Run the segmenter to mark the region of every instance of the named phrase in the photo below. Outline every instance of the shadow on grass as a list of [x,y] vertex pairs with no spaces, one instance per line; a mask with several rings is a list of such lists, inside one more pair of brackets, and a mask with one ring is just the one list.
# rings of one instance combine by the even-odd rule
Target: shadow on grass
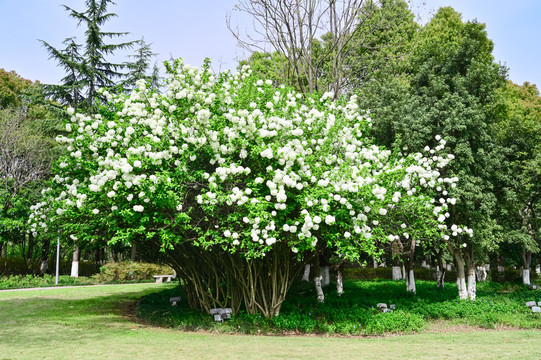
[[109,334],[113,331],[130,331],[133,325],[133,317],[138,299],[153,292],[161,290],[159,288],[129,291],[105,295],[71,299],[61,293],[53,294],[45,294],[40,292],[28,293],[9,299],[0,299],[0,342],[6,345],[13,344],[20,344],[22,338],[31,345],[41,344],[45,345],[57,342],[84,341],[84,339],[98,339],[104,336],[102,330],[106,329]]
[[[211,316],[200,311],[190,309],[184,301],[177,307],[171,307],[168,302],[169,297],[179,296],[179,289],[170,289],[147,296],[140,304],[138,315],[143,321],[154,325],[187,330],[206,330],[222,332],[249,333],[317,333],[352,335],[374,335],[386,333],[404,333],[421,331],[429,320],[443,320],[455,323],[488,328],[507,326],[519,328],[541,328],[541,317],[534,314],[525,305],[525,301],[534,300],[541,301],[541,292],[534,292],[523,286],[488,283],[479,283],[477,301],[458,300],[456,284],[449,284],[443,289],[437,287],[434,281],[417,281],[417,294],[407,293],[404,281],[375,280],[371,281],[350,281],[344,282],[344,295],[338,296],[334,283],[325,289],[325,300],[323,304],[318,303],[315,289],[312,283],[304,282],[295,283],[291,289],[279,315],[271,319],[267,319],[258,314],[247,314],[242,311],[226,323],[215,323]],[[377,303],[395,304],[396,310],[391,313],[382,313],[377,308]]]

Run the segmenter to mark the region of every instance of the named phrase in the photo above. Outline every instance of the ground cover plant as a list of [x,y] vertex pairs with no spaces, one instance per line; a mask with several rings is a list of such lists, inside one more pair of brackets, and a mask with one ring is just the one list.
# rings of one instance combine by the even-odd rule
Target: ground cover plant
[[377,360],[403,358],[428,359],[457,359],[457,354],[472,359],[539,359],[541,354],[538,344],[540,332],[536,330],[516,331],[479,331],[463,326],[463,332],[447,331],[443,333],[426,332],[404,336],[348,338],[340,336],[271,336],[233,335],[214,332],[188,332],[152,327],[135,320],[133,311],[138,300],[154,292],[178,287],[174,285],[158,284],[133,284],[78,288],[62,288],[43,290],[0,292],[0,359],[17,359],[21,360],[46,359],[55,360],[74,359],[124,359],[143,360],[156,358],[163,359],[253,359],[269,358],[280,359],[323,359],[330,358],[351,359],[368,358]]
[[[293,286],[280,314],[269,320],[259,314],[248,314],[242,311],[230,320],[223,323],[215,323],[212,317],[206,313],[190,309],[184,301],[176,307],[171,307],[168,301],[170,297],[181,295],[180,290],[173,288],[150,295],[141,302],[138,315],[143,319],[153,324],[189,330],[214,330],[222,332],[258,333],[319,333],[349,335],[378,335],[386,333],[404,333],[419,332],[428,327],[435,321],[446,321],[452,323],[491,329],[506,326],[522,329],[532,328],[541,329],[541,317],[524,304],[528,301],[541,301],[541,293],[522,285],[488,282],[479,284],[477,301],[459,300],[456,295],[456,285],[452,284],[442,289],[436,287],[433,281],[418,281],[417,295],[406,291],[403,282],[383,280],[367,281],[349,280],[344,282],[344,294],[340,297],[332,286],[327,288],[325,304],[317,302],[314,287],[306,282],[297,283]],[[396,308],[393,312],[383,313],[377,308],[377,303],[395,304]]]

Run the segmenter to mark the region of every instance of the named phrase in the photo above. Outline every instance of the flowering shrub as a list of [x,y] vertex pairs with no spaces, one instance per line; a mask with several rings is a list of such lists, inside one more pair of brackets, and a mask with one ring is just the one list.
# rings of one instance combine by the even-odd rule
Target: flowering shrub
[[[379,244],[413,236],[424,239],[462,232],[462,226],[446,230],[447,206],[455,201],[446,191],[456,185],[457,178],[442,177],[440,171],[453,157],[439,155],[445,144],[442,138],[435,149],[425,149],[427,153],[407,156],[376,147],[367,135],[371,125],[370,118],[359,111],[355,97],[334,103],[331,94],[303,95],[283,86],[277,88],[270,82],[255,78],[247,67],[238,73],[211,74],[208,61],[201,69],[176,61],[166,65],[169,75],[167,91],[163,95],[150,91],[142,80],[131,94],[114,95],[104,92],[109,102],[96,114],[89,116],[68,110],[72,120],[66,124],[67,135],[56,139],[67,146],[68,154],[58,164],[51,190],[45,192],[46,200],[34,206],[31,227],[35,233],[60,226],[77,241],[94,241],[100,237],[127,244],[135,238],[157,243],[173,257],[172,262],[189,285],[197,281],[194,272],[203,272],[226,256],[232,260],[217,269],[215,273],[236,269],[225,283],[244,275],[247,264],[261,264],[273,275],[285,266],[297,269],[298,261],[324,247],[330,248],[342,258],[356,261],[361,250],[376,256]],[[291,274],[270,276],[271,280],[282,284],[278,294],[270,294],[273,305],[267,315],[277,312],[287,290]],[[216,288],[206,307],[235,295]],[[250,267],[256,286],[265,287],[264,274]],[[212,282],[208,279],[192,289],[199,293]],[[207,259],[206,250],[220,256]],[[257,302],[252,309],[259,309],[265,301]],[[234,268],[238,261],[245,261],[242,266]]]

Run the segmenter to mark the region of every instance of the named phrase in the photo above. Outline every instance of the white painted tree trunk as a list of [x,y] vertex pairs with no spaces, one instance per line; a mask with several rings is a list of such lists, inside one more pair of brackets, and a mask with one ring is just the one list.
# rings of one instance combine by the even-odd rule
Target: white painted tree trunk
[[505,270],[504,266],[498,265],[497,269],[498,271],[498,273],[503,274]]
[[375,257],[373,257],[373,267],[374,269],[378,267],[378,263]]
[[410,268],[408,276],[406,280],[407,290],[409,292],[416,293],[415,281],[414,274],[414,270]]
[[322,280],[322,287],[325,287],[329,285],[330,281],[330,271],[329,266],[324,266],[320,268]]
[[528,285],[530,285],[530,269],[523,269],[522,274],[523,284]]
[[319,275],[315,277],[314,276],[314,281],[316,289],[317,295],[317,299],[319,303],[323,303],[324,301],[324,294],[322,288],[322,277],[323,276]]
[[485,267],[486,271],[489,272],[490,272],[490,264],[486,264]]
[[447,268],[447,271],[452,271],[452,265],[449,263],[446,264]]
[[483,266],[480,266],[476,267],[476,273],[477,281],[481,282],[485,282],[487,278],[487,272],[485,267]]
[[467,290],[468,298],[473,301],[476,299],[476,281],[475,268],[473,267],[468,269],[468,286]]
[[466,286],[466,279],[463,277],[457,277],[457,282],[459,298],[462,299],[467,299],[468,297],[468,290]]
[[42,259],[40,265],[40,274],[45,274],[48,270],[48,260],[44,259]]
[[444,287],[444,283],[445,273],[444,271],[439,269],[439,266],[437,266],[436,274],[437,280],[437,286],[438,288],[442,288]]
[[397,280],[401,280],[403,279],[402,268],[401,266],[392,266],[392,280],[397,281]]
[[406,274],[405,265],[402,265],[402,279],[406,279]]
[[541,266],[539,265],[536,266],[536,270],[535,270],[537,275],[540,275],[541,273]]
[[427,264],[426,260],[422,260],[421,265],[421,267],[426,268],[427,268]]
[[306,264],[305,266],[303,275],[302,280],[305,281],[309,281],[310,270],[311,266],[310,264]]
[[337,288],[338,297],[339,296],[341,296],[343,292],[343,282],[341,270],[339,269],[337,272],[336,282]]
[[78,245],[76,245],[73,252],[72,262],[71,271],[71,275],[69,276],[77,278],[79,275],[79,261],[80,255],[79,257],[80,251],[80,249]]

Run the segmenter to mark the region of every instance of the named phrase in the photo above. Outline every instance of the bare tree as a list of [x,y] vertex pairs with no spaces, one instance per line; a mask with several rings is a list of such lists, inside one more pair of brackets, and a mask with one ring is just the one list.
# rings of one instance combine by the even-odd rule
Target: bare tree
[[[345,62],[351,49],[348,45],[359,32],[364,32],[355,39],[355,46],[363,46],[375,31],[394,26],[387,18],[380,16],[376,17],[372,16],[388,1],[358,0],[240,0],[234,9],[249,14],[253,21],[253,32],[241,35],[238,28],[232,25],[231,16],[226,17],[227,26],[237,40],[240,47],[250,52],[258,51],[263,53],[276,52],[282,55],[286,61],[278,61],[272,57],[277,72],[285,79],[293,80],[301,92],[312,92],[323,89],[333,91],[337,98],[345,86],[346,69]],[[327,81],[322,83],[321,78],[324,73]],[[317,40],[324,36],[324,41]]]

